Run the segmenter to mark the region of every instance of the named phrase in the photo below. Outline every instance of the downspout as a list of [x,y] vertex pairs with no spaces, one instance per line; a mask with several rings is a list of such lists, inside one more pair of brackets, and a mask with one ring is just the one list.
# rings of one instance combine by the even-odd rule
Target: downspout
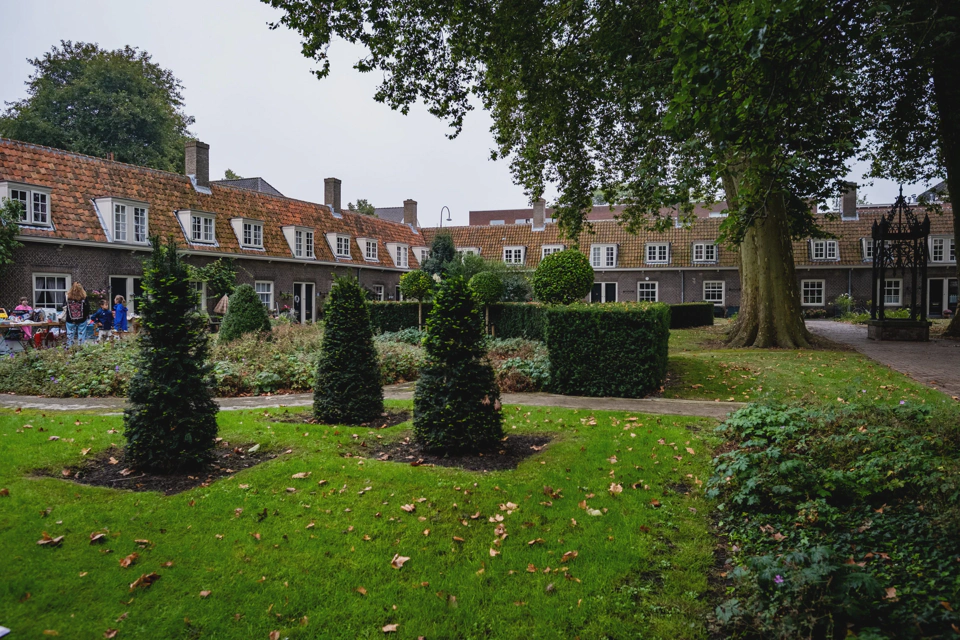
[[681,291],[681,303],[685,303],[685,281],[683,271],[682,269],[678,269],[678,273],[680,277]]
[[852,276],[853,270],[851,267],[848,272],[848,289],[847,293],[848,297],[852,298]]

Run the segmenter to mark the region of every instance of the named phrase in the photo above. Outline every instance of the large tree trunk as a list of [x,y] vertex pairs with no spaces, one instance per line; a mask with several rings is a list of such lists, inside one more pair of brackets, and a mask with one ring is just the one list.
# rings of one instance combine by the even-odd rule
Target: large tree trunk
[[[934,90],[939,118],[939,131],[940,145],[947,176],[946,180],[953,211],[953,223],[955,243],[960,243],[960,212],[957,207],[960,197],[960,115],[960,47],[960,38],[954,38],[953,42],[941,47],[934,58],[933,71]],[[944,335],[960,338],[960,308],[957,309]],[[953,13],[960,19],[960,8],[954,6]],[[960,259],[957,263],[957,277],[960,278]]]
[[[728,344],[733,347],[788,348],[793,349],[811,346],[811,337],[802,319],[792,244],[783,194],[770,194],[764,211],[752,224],[739,247],[739,266],[741,282],[741,303],[737,318],[728,337]],[[729,203],[736,202],[736,180],[732,178],[723,180]]]

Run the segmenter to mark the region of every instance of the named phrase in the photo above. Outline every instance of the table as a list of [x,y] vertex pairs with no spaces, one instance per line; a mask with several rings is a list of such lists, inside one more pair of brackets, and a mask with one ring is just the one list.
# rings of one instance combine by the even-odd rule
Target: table
[[0,321],[0,331],[5,332],[12,329],[30,328],[35,330],[31,338],[27,338],[23,331],[18,331],[19,337],[17,340],[25,350],[28,344],[38,349],[44,347],[56,346],[59,337],[50,330],[55,328],[62,329],[66,326],[64,322],[54,321],[32,322],[33,321],[21,322]]

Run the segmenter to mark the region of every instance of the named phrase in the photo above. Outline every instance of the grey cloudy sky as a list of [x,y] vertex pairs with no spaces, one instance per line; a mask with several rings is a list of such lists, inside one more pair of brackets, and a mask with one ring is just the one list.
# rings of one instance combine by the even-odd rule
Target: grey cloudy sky
[[[37,57],[61,40],[96,42],[109,49],[130,45],[149,51],[157,63],[171,70],[183,82],[187,113],[197,118],[192,133],[211,146],[211,177],[220,178],[227,167],[244,176],[262,176],[287,196],[323,202],[323,178],[333,176],[343,180],[343,204],[364,197],[378,206],[399,206],[406,197],[418,200],[421,225],[437,225],[444,204],[452,209],[454,224],[466,224],[468,210],[523,207],[528,201],[521,188],[513,184],[507,161],[489,161],[492,139],[488,115],[479,110],[469,114],[463,133],[455,140],[446,139],[449,128],[419,105],[407,117],[372,99],[378,79],[376,73],[361,74],[351,67],[362,51],[342,42],[332,46],[333,73],[321,82],[310,73],[317,65],[301,55],[298,35],[283,28],[271,31],[268,26],[280,13],[255,0],[167,0],[159,3],[136,0],[35,0],[28,2],[4,0],[5,24],[21,28],[6,28],[0,44],[0,98],[6,102],[23,98],[24,83],[32,69],[25,59]],[[872,203],[891,202],[896,192],[893,184],[881,181],[861,189]]]

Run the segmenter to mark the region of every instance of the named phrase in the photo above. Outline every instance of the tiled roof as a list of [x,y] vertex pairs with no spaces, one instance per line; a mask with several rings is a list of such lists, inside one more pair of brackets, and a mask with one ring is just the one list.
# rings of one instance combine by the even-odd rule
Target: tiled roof
[[403,223],[403,217],[404,209],[401,205],[400,207],[377,207],[375,210],[376,216],[382,219]]
[[[671,228],[661,233],[653,232],[629,233],[615,221],[592,221],[593,233],[583,233],[580,238],[580,250],[587,256],[591,244],[615,244],[619,245],[617,269],[651,269],[701,266],[692,261],[693,243],[703,241],[711,242],[717,238],[722,218],[697,218],[690,227]],[[483,258],[501,260],[504,246],[523,246],[527,248],[525,266],[535,268],[540,262],[542,245],[560,244],[570,248],[571,242],[560,235],[557,225],[548,223],[543,231],[533,231],[530,224],[509,224],[493,226],[465,226],[445,228],[452,236],[457,248],[478,247]],[[864,266],[860,239],[871,237],[872,223],[890,208],[873,207],[859,210],[859,220],[820,220],[822,228],[838,238],[840,261],[816,261],[811,259],[808,240],[794,241],[795,264],[805,266]],[[646,243],[671,243],[669,264],[647,264],[644,259]],[[931,215],[931,235],[953,235],[951,210],[949,205],[944,205],[944,215]],[[737,267],[736,251],[721,245],[718,266],[725,267]],[[428,244],[437,233],[438,229],[422,229]]]
[[[209,195],[199,193],[185,176],[21,142],[0,138],[0,179],[51,188],[49,210],[54,229],[23,227],[21,235],[108,243],[92,201],[108,197],[145,201],[149,204],[149,234],[173,235],[181,246],[188,246],[175,210],[196,210],[215,214],[217,247],[193,244],[188,247],[191,251],[228,253],[240,256],[264,256],[294,259],[281,227],[294,225],[315,228],[315,260],[361,266],[395,267],[384,245],[380,248],[378,261],[365,261],[356,242],[357,237],[374,238],[381,242],[408,243],[411,247],[424,245],[423,237],[410,226],[352,212],[344,212],[336,218],[327,206],[212,182]],[[263,250],[242,249],[229,220],[240,217],[262,221],[264,225]],[[333,232],[351,235],[351,259],[335,258],[324,235]],[[410,255],[410,268],[418,268],[417,257]]]
[[254,177],[252,178],[228,179],[213,181],[214,184],[237,187],[270,194],[283,197],[283,194],[261,177]]
[[[469,212],[469,225],[488,225],[491,220],[502,220],[507,224],[511,224],[520,219],[527,220],[533,218],[533,208],[522,208],[518,209],[488,210],[477,210]],[[595,205],[586,214],[589,221],[613,220],[623,212],[626,207],[618,205]],[[726,209],[726,201],[710,204],[696,203],[693,213],[696,217],[703,218],[710,217],[710,213],[719,213]],[[675,209],[663,208],[660,215],[667,216],[675,215]],[[549,219],[554,217],[555,210],[551,208],[545,208],[545,217]]]

